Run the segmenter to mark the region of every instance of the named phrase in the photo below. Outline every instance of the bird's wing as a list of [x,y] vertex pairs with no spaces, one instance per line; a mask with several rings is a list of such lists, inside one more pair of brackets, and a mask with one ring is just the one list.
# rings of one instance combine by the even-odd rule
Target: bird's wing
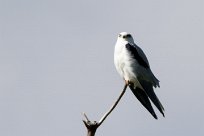
[[127,43],[126,46],[126,48],[130,53],[133,57],[133,58],[137,60],[138,63],[142,66],[146,68],[150,68],[149,63],[147,59],[147,58],[144,53],[141,49],[141,47],[140,49],[137,45],[133,45],[129,43]]
[[153,85],[151,83],[144,80],[141,80],[139,81],[147,95],[151,100],[163,116],[164,116],[164,112],[162,111],[164,111],[164,107],[162,105],[160,101],[156,95],[153,89]]
[[135,59],[139,64],[139,65],[149,70],[150,70],[150,73],[148,73],[153,75],[151,75],[152,77],[152,82],[155,88],[156,87],[158,86],[159,88],[159,81],[154,75],[151,71],[149,63],[147,58],[146,56],[140,47],[135,44],[133,44],[127,43],[126,46],[126,48],[134,60]]
[[[157,117],[152,107],[151,103],[149,99],[151,99],[151,100],[161,113],[164,117],[164,109],[161,103],[154,92],[153,88],[153,84],[152,83],[142,79],[138,79],[139,82],[143,88],[143,89],[137,87],[135,88],[131,85],[129,85],[129,86],[133,93],[142,104],[152,115],[156,120],[157,118]],[[136,60],[141,66],[147,69],[150,69],[149,63],[147,59],[147,58],[142,50],[136,45],[135,45],[128,43],[127,45],[126,43],[126,48],[132,56],[132,58]]]
[[146,93],[141,89],[137,87],[135,88],[131,85],[129,85],[130,90],[131,89],[133,93],[142,104],[151,114],[156,120],[157,118],[157,117],[153,109],[150,101]]

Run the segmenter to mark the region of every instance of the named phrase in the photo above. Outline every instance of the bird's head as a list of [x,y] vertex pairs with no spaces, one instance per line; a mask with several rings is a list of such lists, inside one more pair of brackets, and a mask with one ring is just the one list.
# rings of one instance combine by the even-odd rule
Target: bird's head
[[129,43],[134,43],[134,40],[132,36],[130,36],[132,35],[126,32],[121,32],[118,36],[118,40],[127,41]]

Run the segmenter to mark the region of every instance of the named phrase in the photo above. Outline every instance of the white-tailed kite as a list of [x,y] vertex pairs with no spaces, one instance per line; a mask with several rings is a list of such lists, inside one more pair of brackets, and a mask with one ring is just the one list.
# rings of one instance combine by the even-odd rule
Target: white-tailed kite
[[153,87],[159,87],[159,80],[155,77],[150,68],[149,62],[148,61],[144,53],[141,49],[141,48],[136,45],[133,38],[129,33],[125,32],[121,32],[118,37],[115,47],[114,58],[114,63],[117,71],[129,86],[133,93],[142,104],[152,115],[157,120],[157,116],[154,111],[151,104],[150,100],[151,100],[161,113],[164,117],[164,109],[161,103],[154,92]]

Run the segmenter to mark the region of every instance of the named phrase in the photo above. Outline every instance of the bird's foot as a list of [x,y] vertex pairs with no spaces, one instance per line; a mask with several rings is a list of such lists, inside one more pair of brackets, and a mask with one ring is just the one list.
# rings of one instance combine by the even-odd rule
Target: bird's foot
[[132,84],[131,83],[129,80],[125,80],[125,84],[128,85]]

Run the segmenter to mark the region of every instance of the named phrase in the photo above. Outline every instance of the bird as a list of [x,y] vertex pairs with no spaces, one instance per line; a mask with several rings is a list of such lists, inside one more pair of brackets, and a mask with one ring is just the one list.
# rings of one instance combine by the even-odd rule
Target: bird
[[153,108],[151,103],[153,103],[164,117],[165,117],[164,112],[164,108],[154,91],[154,88],[159,87],[160,87],[159,82],[159,80],[155,77],[150,68],[150,65],[146,56],[140,47],[136,45],[133,38],[131,34],[126,32],[120,32],[118,36],[115,46],[114,55],[114,62],[116,69],[119,74],[124,80],[125,82],[136,97],[141,103],[151,114],[155,119],[159,119],[158,118]]

